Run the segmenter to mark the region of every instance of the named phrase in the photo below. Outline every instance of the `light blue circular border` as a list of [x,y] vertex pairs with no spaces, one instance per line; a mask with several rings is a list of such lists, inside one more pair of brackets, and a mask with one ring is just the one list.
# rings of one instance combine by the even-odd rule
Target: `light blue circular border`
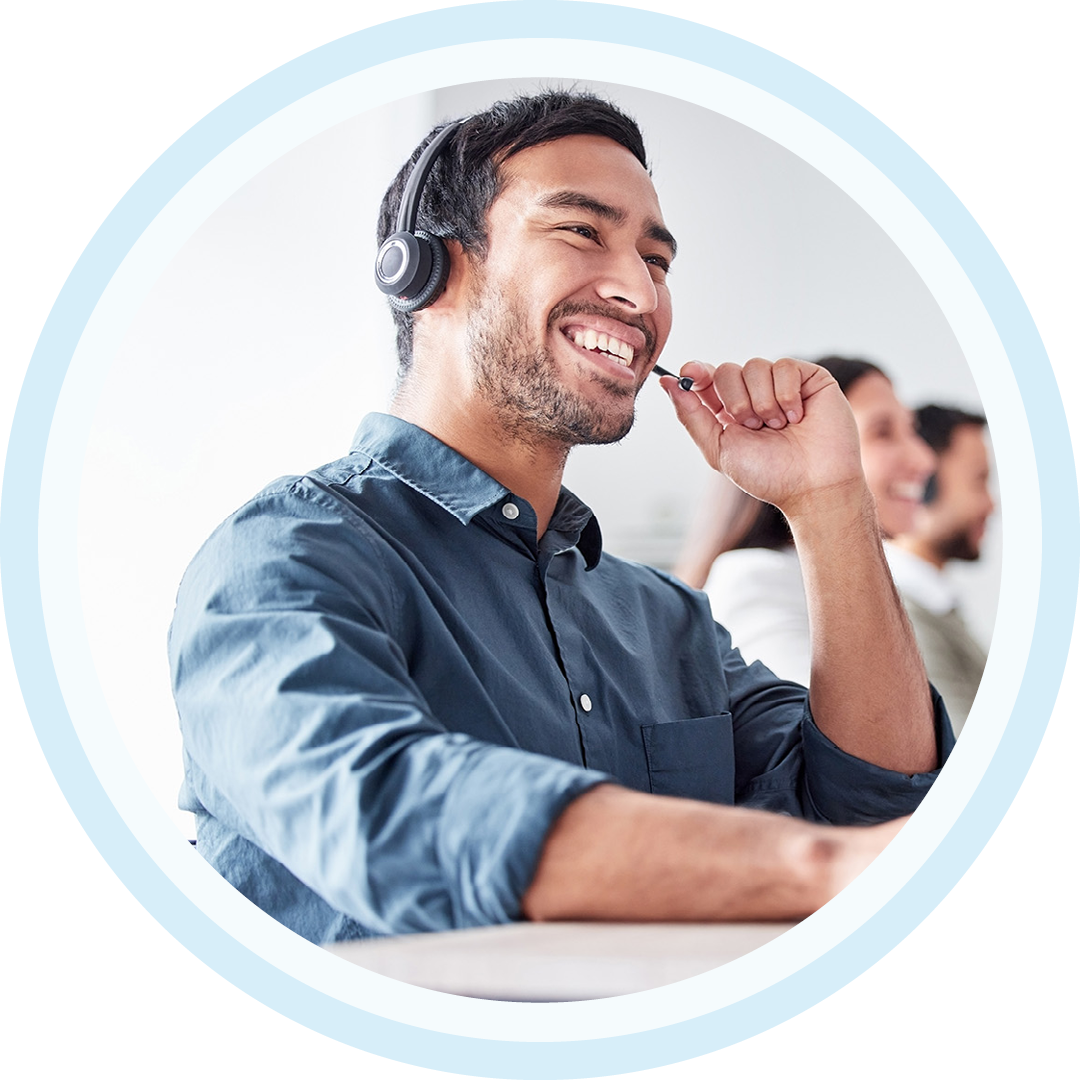
[[[0,562],[12,652],[30,716],[56,779],[94,844],[140,902],[184,945],[245,992],[317,1031],[375,1054],[435,1069],[509,1078],[598,1076],[646,1069],[708,1053],[772,1027],[823,999],[869,967],[919,924],[960,878],[997,826],[1024,778],[1044,733],[1063,673],[1076,603],[1078,558],[1073,546],[1080,525],[1075,470],[1064,410],[1046,353],[1024,302],[994,249],[959,201],[915,153],[867,112],[813,75],[755,46],[699,24],[639,10],[560,0],[486,3],[415,15],[350,35],[306,54],[270,73],[221,105],[177,141],[131,188],[95,234],[60,293],[37,344],[14,416],[0,508]],[[226,934],[171,882],[128,830],[89,764],[62,699],[46,636],[38,569],[38,510],[46,444],[60,389],[82,331],[116,269],[154,217],[193,176],[240,136],[285,106],[337,80],[380,63],[437,48],[502,38],[560,38],[609,42],[669,54],[727,73],[790,103],[841,137],[881,170],[916,207],[946,243],[977,291],[1009,356],[1031,426],[1040,490],[1054,494],[1042,500],[1042,574],[1032,648],[1013,713],[983,780],[946,838],[903,889],[861,928],[816,961],[764,991],[715,1012],[659,1029],[597,1040],[546,1043],[485,1040],[434,1032],[369,1014],[317,991],[276,968]]]

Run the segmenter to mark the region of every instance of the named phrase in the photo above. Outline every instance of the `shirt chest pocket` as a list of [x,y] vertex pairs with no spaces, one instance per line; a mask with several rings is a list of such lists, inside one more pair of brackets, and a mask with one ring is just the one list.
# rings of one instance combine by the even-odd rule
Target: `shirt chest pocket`
[[729,711],[715,715],[646,725],[641,726],[651,793],[684,797],[731,805],[734,801],[734,759],[732,718]]

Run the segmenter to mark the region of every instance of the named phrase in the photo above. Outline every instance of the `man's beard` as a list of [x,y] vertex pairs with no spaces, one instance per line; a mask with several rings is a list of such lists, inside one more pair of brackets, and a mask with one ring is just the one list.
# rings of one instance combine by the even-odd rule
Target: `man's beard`
[[965,530],[957,532],[936,542],[934,546],[937,555],[946,562],[953,560],[973,562],[979,560],[981,554],[980,545],[972,539],[969,532]]
[[[517,440],[530,445],[551,444],[566,446],[614,443],[625,437],[634,423],[634,402],[639,386],[605,377],[600,370],[590,375],[591,382],[603,387],[606,401],[593,401],[560,383],[557,362],[544,342],[530,348],[526,322],[520,310],[499,293],[483,285],[471,301],[467,346],[477,389],[494,410],[506,430]],[[547,320],[549,329],[570,314],[592,313],[610,317],[610,311],[601,307],[568,302],[556,306]],[[652,352],[654,336],[646,330],[648,355]]]

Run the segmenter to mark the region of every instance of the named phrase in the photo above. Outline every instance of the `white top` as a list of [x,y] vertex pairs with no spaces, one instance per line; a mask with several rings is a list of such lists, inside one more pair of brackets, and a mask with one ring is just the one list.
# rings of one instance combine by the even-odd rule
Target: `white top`
[[[729,629],[733,642],[747,661],[760,660],[778,676],[807,686],[810,674],[810,638],[808,613],[800,566],[793,546],[779,551],[759,548],[731,551],[717,557],[705,586],[715,619]],[[957,610],[957,592],[947,575],[929,563],[888,542],[884,545],[893,576],[907,608],[930,680],[942,694],[957,733],[962,728],[979,684],[986,655],[971,637]]]
[[729,630],[734,644],[748,663],[758,659],[781,678],[808,685],[810,674],[809,618],[801,572],[794,546],[779,550],[757,548],[729,551],[719,556],[714,563],[704,589],[710,601],[714,618]]
[[900,592],[907,598],[914,601],[929,612],[936,615],[945,615],[959,606],[959,597],[955,587],[943,570],[912,553],[886,540],[884,546],[885,552],[895,584]]

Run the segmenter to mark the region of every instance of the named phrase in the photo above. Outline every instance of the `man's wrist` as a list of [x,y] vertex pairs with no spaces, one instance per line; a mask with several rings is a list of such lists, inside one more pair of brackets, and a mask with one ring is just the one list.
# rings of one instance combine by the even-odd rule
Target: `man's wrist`
[[881,535],[874,500],[862,476],[830,486],[794,496],[781,507],[797,545],[817,539],[829,539],[868,532],[876,536]]

